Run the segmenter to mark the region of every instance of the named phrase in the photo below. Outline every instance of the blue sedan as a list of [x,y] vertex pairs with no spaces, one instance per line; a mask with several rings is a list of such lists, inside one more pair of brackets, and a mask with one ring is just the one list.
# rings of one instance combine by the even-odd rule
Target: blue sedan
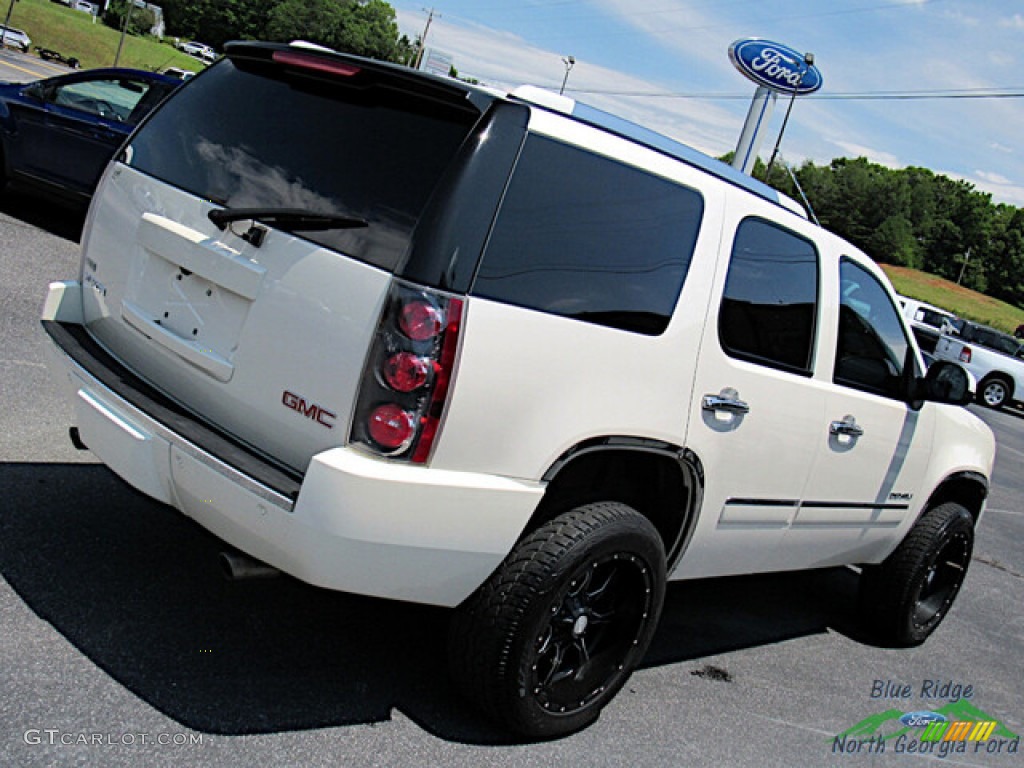
[[0,189],[8,179],[42,187],[63,197],[83,201],[90,197],[107,163],[141,119],[180,84],[180,80],[145,71],[129,69],[95,69],[24,84],[0,84]]

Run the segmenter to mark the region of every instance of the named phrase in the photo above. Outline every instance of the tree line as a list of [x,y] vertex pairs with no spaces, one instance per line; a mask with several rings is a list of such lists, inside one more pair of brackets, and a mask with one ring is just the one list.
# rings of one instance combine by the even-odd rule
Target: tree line
[[[809,161],[792,170],[822,225],[853,243],[880,262],[909,267],[940,276],[1015,305],[1024,308],[1024,209],[1005,204],[994,204],[990,194],[978,191],[972,184],[915,167],[895,170],[862,159],[836,158],[829,164],[820,166]],[[773,187],[795,199],[801,199],[786,168],[778,165],[772,167],[767,181]],[[763,180],[766,170],[763,164],[754,173]]]
[[[167,34],[184,39],[197,39],[219,50],[228,40],[247,39],[286,42],[299,39],[358,55],[399,63],[409,63],[415,51],[414,43],[399,33],[394,8],[383,0],[157,0],[163,11]],[[152,12],[133,7],[129,32],[142,35],[153,25]],[[131,0],[115,0],[103,21],[118,28]]]

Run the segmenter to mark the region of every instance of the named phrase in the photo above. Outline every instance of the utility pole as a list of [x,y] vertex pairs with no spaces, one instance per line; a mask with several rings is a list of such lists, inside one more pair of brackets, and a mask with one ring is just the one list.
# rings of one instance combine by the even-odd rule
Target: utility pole
[[569,74],[576,62],[575,58],[571,55],[562,59],[563,63],[565,66],[565,75],[560,89],[559,94],[563,96]]
[[16,0],[11,0],[4,22],[4,29],[0,31],[0,49],[2,49],[6,33],[6,29],[9,24],[13,9]]
[[[428,32],[434,16],[434,9],[430,8],[428,18],[424,30],[420,38],[420,45],[417,54],[413,63],[413,68],[418,69],[421,63],[424,52]],[[425,11],[429,9],[424,8]]]
[[969,261],[971,253],[971,247],[968,247],[964,259],[957,281],[957,285],[960,285],[964,276],[965,271]]
[[134,0],[129,0],[125,14],[122,20],[122,22],[119,41],[113,64],[114,68],[118,66],[119,61],[124,44],[128,25],[134,6]]

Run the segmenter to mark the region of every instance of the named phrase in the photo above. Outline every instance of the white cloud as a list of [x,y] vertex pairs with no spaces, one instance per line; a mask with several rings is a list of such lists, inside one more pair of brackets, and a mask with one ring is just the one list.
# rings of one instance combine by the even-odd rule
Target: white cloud
[[[626,94],[666,93],[670,89],[664,85],[630,75],[578,58],[569,75],[566,93],[594,106],[661,132],[709,154],[721,154],[734,148],[742,123],[742,116],[736,117],[735,112],[706,101],[684,98],[656,98],[631,96]],[[491,86],[507,89],[526,83],[558,90],[566,71],[561,55],[531,44],[516,35],[469,23],[451,23],[435,18],[428,35],[427,46],[452,55],[455,67],[461,75],[469,75]],[[399,25],[407,35],[418,26],[422,32],[423,19],[417,14],[410,14],[398,9]]]
[[[906,3],[910,9],[858,14],[809,13],[807,20],[787,20],[783,26],[725,3],[661,0],[651,6],[637,5],[634,0],[589,0],[564,13],[559,21],[576,27],[549,26],[536,35],[520,24],[524,37],[447,14],[434,18],[426,44],[452,55],[458,71],[505,90],[526,82],[557,91],[566,72],[561,57],[572,51],[578,61],[568,77],[567,95],[664,133],[715,157],[731,150],[737,142],[748,100],[653,95],[687,92],[750,93],[753,87],[734,71],[725,53],[732,40],[749,34],[792,35],[786,42],[804,44],[816,52],[825,80],[824,94],[995,88],[1012,86],[1024,59],[1015,43],[1024,19],[1012,4],[963,6],[967,13],[918,0]],[[1024,125],[1024,99],[885,101],[847,101],[810,98],[796,105],[781,148],[788,162],[829,163],[836,155],[863,156],[888,167],[957,167],[959,177],[992,194],[998,202],[1023,203],[1019,184],[1024,180],[1024,163],[1017,160],[1017,126]],[[410,38],[422,32],[427,15],[412,5],[397,9],[400,27]],[[775,142],[787,104],[780,99],[760,153],[766,161]],[[1004,184],[972,169],[998,167]],[[539,40],[558,40],[558,51],[547,49]],[[525,4],[521,12],[546,6]],[[489,19],[483,8],[475,18]]]
[[841,149],[846,156],[855,157],[865,157],[872,162],[893,169],[898,169],[904,167],[897,157],[887,152],[878,150],[865,146],[845,141],[833,141],[832,143]]
[[988,183],[1002,186],[1011,185],[1012,183],[1008,178],[997,173],[978,170],[976,173],[977,177]]
[[974,186],[976,190],[992,195],[994,203],[1004,203],[1024,208],[1024,188],[998,173],[977,170],[970,174],[960,174],[952,171],[936,171],[936,173],[958,180],[964,181]]

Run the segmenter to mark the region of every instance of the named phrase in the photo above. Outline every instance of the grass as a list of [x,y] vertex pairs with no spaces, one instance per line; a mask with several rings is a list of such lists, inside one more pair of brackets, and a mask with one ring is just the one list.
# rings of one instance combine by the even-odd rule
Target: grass
[[881,265],[899,294],[931,304],[965,318],[1011,333],[1024,321],[1024,309],[1012,305],[963,287],[942,278],[912,269],[888,265]]
[[[120,32],[104,25],[100,19],[47,0],[20,0],[14,4],[10,25],[25,30],[32,40],[33,46],[55,50],[67,57],[77,58],[84,69],[113,65],[120,38]],[[172,66],[194,71],[200,70],[203,65],[195,59],[177,50],[169,42],[165,43],[151,37],[135,37],[128,35],[126,39],[117,65],[153,71],[157,71]],[[6,14],[7,2],[2,2],[3,13]]]

